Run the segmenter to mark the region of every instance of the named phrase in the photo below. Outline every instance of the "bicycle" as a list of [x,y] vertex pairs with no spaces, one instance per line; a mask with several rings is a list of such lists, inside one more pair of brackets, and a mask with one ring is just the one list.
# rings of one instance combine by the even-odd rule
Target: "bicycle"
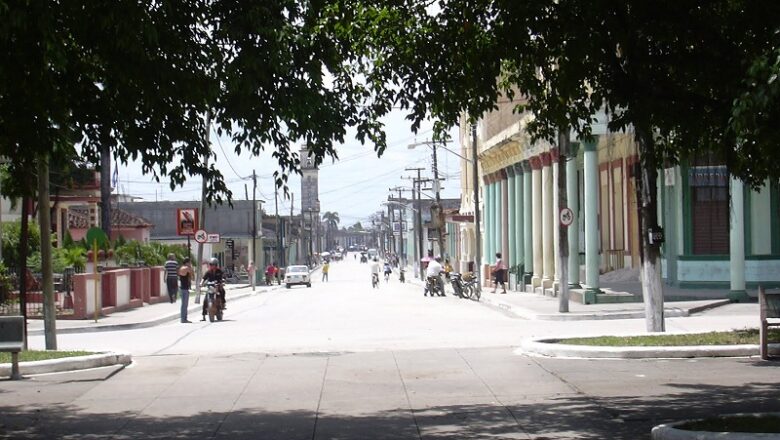
[[461,286],[463,293],[463,298],[473,299],[471,300],[479,301],[481,297],[481,290],[477,283],[476,277],[472,273],[468,273],[462,276],[463,282]]

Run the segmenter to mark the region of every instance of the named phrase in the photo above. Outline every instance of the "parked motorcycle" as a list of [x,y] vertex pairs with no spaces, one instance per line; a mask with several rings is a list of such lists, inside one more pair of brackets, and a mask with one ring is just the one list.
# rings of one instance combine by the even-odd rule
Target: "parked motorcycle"
[[463,279],[461,274],[456,272],[452,272],[450,278],[451,284],[455,295],[461,298],[465,298],[463,294]]
[[219,283],[212,281],[206,283],[207,292],[205,297],[206,307],[210,322],[214,322],[215,318],[219,321],[222,321],[223,317],[223,310],[224,304],[222,303],[222,299],[219,294]]

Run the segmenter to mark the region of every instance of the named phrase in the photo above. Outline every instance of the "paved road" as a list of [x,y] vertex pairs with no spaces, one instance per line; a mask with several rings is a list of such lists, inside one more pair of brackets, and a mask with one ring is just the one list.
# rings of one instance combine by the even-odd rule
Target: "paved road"
[[[565,360],[533,358],[517,354],[514,348],[525,335],[602,332],[607,328],[637,332],[645,326],[642,321],[551,323],[519,320],[478,304],[452,298],[423,298],[419,288],[394,282],[371,290],[367,266],[349,261],[332,265],[330,283],[315,282],[313,288],[294,288],[230,303],[225,323],[173,324],[131,331],[64,335],[59,338],[61,348],[127,349],[135,353],[135,365],[123,370],[109,369],[37,377],[20,382],[0,381],[0,438],[88,438],[417,439],[513,438],[528,439],[603,438],[626,439],[647,438],[653,424],[682,417],[748,410],[780,411],[777,393],[780,364],[743,359],[624,361]],[[31,345],[42,344],[40,338],[32,338]]]

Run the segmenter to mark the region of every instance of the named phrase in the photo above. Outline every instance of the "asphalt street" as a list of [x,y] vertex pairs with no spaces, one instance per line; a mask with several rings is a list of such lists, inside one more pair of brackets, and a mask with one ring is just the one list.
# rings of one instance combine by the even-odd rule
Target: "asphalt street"
[[[134,354],[133,366],[38,376],[17,382],[0,381],[0,438],[204,438],[291,439],[462,439],[487,438],[554,439],[649,438],[650,427],[662,422],[723,412],[780,411],[778,364],[750,358],[730,359],[615,361],[535,358],[516,352],[521,338],[536,335],[642,332],[643,320],[603,322],[552,322],[519,320],[492,308],[448,296],[444,298],[423,297],[419,286],[399,284],[396,278],[372,290],[368,267],[350,259],[331,265],[330,282],[321,283],[316,272],[313,286],[284,289],[229,303],[224,323],[169,324],[139,330],[60,335],[59,348],[128,350]],[[41,336],[30,340],[32,348],[43,346]],[[689,325],[682,319],[669,321],[671,327]]]

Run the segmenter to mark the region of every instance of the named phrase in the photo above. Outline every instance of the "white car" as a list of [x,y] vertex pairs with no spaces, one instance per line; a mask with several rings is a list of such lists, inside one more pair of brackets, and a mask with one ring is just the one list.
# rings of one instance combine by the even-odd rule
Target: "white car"
[[311,280],[308,267],[304,265],[294,265],[292,266],[288,266],[285,271],[285,280],[286,288],[290,289],[292,285],[306,285],[307,287],[311,287]]

